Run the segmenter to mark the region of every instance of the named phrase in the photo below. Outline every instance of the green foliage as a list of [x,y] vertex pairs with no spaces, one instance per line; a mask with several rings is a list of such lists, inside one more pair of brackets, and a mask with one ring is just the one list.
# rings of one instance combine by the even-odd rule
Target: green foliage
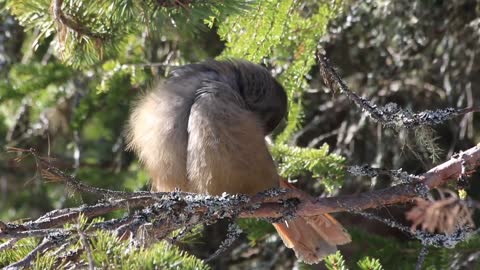
[[[31,238],[20,239],[15,245],[15,248],[6,249],[0,252],[0,267],[4,267],[12,263],[12,262],[16,262],[22,259],[34,248],[38,245],[38,240]],[[55,261],[55,256],[44,256],[40,254],[34,259],[34,264],[32,268],[28,268],[31,269],[39,270],[46,269],[52,269]],[[4,242],[0,241],[0,245]]]
[[[328,270],[348,270],[348,267],[346,266],[346,262],[343,256],[340,252],[341,251],[338,251],[334,254],[329,255],[325,259],[325,265]],[[357,262],[357,266],[362,270],[383,270],[383,268],[378,259],[371,258],[367,256],[361,259]]]
[[134,65],[123,65],[118,61],[110,60],[103,63],[102,68],[103,69],[101,81],[97,88],[97,92],[100,94],[116,88],[118,87],[117,83],[123,80],[124,77],[130,78],[130,84],[133,86],[137,86],[142,84],[146,80],[147,76],[144,70]]
[[285,177],[297,176],[306,171],[310,172],[314,178],[322,178],[319,183],[325,188],[327,192],[332,192],[337,188],[341,186],[343,182],[344,171],[342,165],[346,159],[336,154],[329,154],[329,148],[327,144],[325,144],[319,149],[307,148],[303,148],[277,143],[272,148],[272,153],[275,158],[280,161],[279,168],[281,175]]
[[334,254],[332,254],[328,256],[324,259],[326,268],[329,270],[348,270],[348,269],[345,265],[345,261],[340,251],[338,251]]
[[271,63],[282,71],[280,80],[287,92],[289,103],[288,125],[283,132],[277,139],[277,143],[284,143],[289,140],[295,131],[300,127],[302,110],[301,105],[302,93],[308,85],[306,77],[315,63],[315,54],[320,37],[324,35],[328,21],[339,13],[342,1],[332,1],[326,2],[308,1],[304,2],[292,0],[281,0],[279,1],[260,1],[252,8],[256,12],[228,17],[224,23],[220,24],[218,33],[226,42],[226,48],[221,57],[242,58],[255,62],[259,62],[275,54],[275,58]]
[[150,178],[146,171],[142,169],[141,164],[138,162],[134,162],[129,166],[128,171],[132,174],[127,177],[123,183],[123,187],[127,190],[136,191],[141,190],[145,190],[146,188],[145,187],[149,185]]
[[42,254],[38,254],[34,261],[33,262],[33,266],[30,268],[36,270],[55,269],[55,262],[56,258],[53,256],[43,256]]
[[[18,261],[24,258],[38,243],[38,241],[32,238],[26,238],[19,240],[16,244],[15,248],[6,249],[1,252],[0,253],[0,267],[4,267],[8,265],[12,262]],[[0,239],[0,244],[2,244],[7,241],[1,240]]]
[[203,230],[204,232],[205,226],[202,224],[198,224],[192,228],[188,231],[184,231],[184,229],[180,229],[175,231],[171,234],[171,238],[176,240],[177,243],[186,244],[194,244],[201,243],[202,236]]
[[361,260],[357,262],[357,266],[358,265],[360,269],[365,270],[383,270],[383,268],[378,259],[371,258],[367,256],[367,257],[362,258]]
[[[334,254],[329,255],[325,259],[325,265],[328,270],[346,270],[350,269],[346,266],[346,262],[343,256],[340,252],[341,251],[338,251]],[[357,262],[357,266],[362,270],[383,270],[383,268],[378,259],[371,258],[367,256],[361,259]]]
[[6,79],[0,82],[0,102],[2,105],[0,108],[0,114],[8,121],[4,122],[10,127],[13,125],[14,119],[18,109],[22,103],[29,107],[29,114],[31,121],[37,121],[42,113],[45,113],[50,108],[58,103],[60,99],[68,95],[68,79],[73,75],[73,70],[57,62],[52,62],[45,64],[35,62],[28,64],[18,64],[12,67],[8,72]]
[[118,240],[118,238],[110,233],[104,232],[98,232],[95,238],[92,238],[92,247],[94,260],[96,265],[102,268],[129,269],[210,269],[200,260],[179,250],[179,249],[164,242],[159,242],[147,248],[137,249],[129,248],[127,242]]
[[249,219],[241,219],[237,220],[237,224],[239,225],[242,230],[242,231],[246,233],[251,245],[256,245],[257,242],[262,240],[265,236],[265,235],[273,233],[275,231],[272,225],[264,220],[260,220],[251,218]]
[[259,1],[252,9],[255,11],[250,13],[236,16],[230,16],[220,25],[218,33],[226,42],[226,49],[222,55],[229,57],[247,59],[254,62],[260,62],[263,58],[272,54],[274,48],[280,44],[288,33],[287,28],[287,23],[295,8],[295,0],[285,0],[283,1]]
[[[315,55],[319,40],[325,35],[327,23],[340,13],[342,1],[285,0],[251,1],[95,1],[65,0],[62,9],[80,28],[76,30],[55,20],[51,8],[52,1],[38,0],[0,0],[25,28],[24,36],[12,34],[1,42],[19,49],[4,55],[0,47],[0,59],[15,59],[5,65],[1,61],[0,100],[0,143],[4,142],[6,133],[15,123],[15,114],[24,102],[30,106],[29,119],[31,124],[59,105],[61,99],[66,99],[72,111],[67,114],[69,133],[51,137],[50,153],[67,163],[62,169],[74,172],[78,179],[95,186],[131,190],[147,189],[149,177],[130,153],[123,152],[122,132],[131,102],[155,80],[162,77],[174,66],[213,57],[226,58],[240,58],[267,65],[286,88],[289,100],[288,124],[275,138],[271,149],[283,177],[313,176],[327,192],[334,192],[343,182],[345,158],[330,153],[327,143],[318,149],[303,148],[289,145],[294,135],[316,112],[308,111],[319,103],[310,99],[306,89],[316,88]],[[429,48],[430,40],[423,21],[413,22],[409,5],[399,2],[387,1],[382,6],[352,21],[345,31],[357,31],[358,36],[338,40],[346,49],[336,57],[348,54],[359,63],[352,63],[351,68],[362,72],[365,85],[360,85],[367,97],[375,95],[374,89],[383,86],[381,100],[393,93],[401,93],[394,99],[400,99],[406,89],[420,90],[411,85],[424,85],[436,87],[451,80],[437,78],[437,74],[450,73],[449,78],[466,81],[458,76],[471,76],[465,70],[446,65],[445,72],[437,72],[438,63],[446,59],[458,66],[468,65],[468,59],[444,55],[445,45]],[[34,181],[24,184],[35,172],[35,166],[22,164],[14,177],[9,176],[11,168],[3,169],[9,159],[0,156],[2,175],[8,179],[7,199],[0,198],[0,219],[11,219],[37,215],[51,209],[77,204],[92,199],[84,195],[69,196],[62,186]],[[90,237],[96,266],[127,269],[170,268],[207,268],[202,262],[165,243],[159,243],[144,249],[134,250],[108,233],[101,232]],[[379,236],[350,228],[353,238],[352,251],[346,259],[338,252],[325,260],[328,269],[382,269],[379,260],[365,257],[366,253],[379,258],[386,269],[413,269],[420,249],[420,243],[389,237]],[[480,248],[479,236],[475,236],[468,242],[460,244],[454,249],[431,248],[425,260],[425,269],[448,269],[454,259],[464,258]],[[252,245],[257,244],[274,231],[270,223],[253,219],[238,220]],[[37,244],[37,240],[29,238],[18,241],[16,248],[0,252],[0,267],[21,259]],[[415,135],[416,145],[424,153],[438,159],[439,152],[430,130],[421,130]],[[368,145],[360,150],[352,148],[357,155],[372,152],[369,136],[361,132],[354,140],[357,145]],[[422,106],[437,107],[435,94],[455,99],[434,88],[427,98],[417,98]],[[36,258],[34,268],[51,269],[53,256],[48,252]],[[42,155],[47,155],[47,139],[31,138],[25,146],[38,148]],[[397,7],[404,18],[379,14],[388,7]],[[72,161],[74,147],[80,148],[80,167],[73,169]],[[183,238],[182,242],[196,241],[200,226]],[[462,42],[451,43],[451,52],[472,52],[463,48]],[[420,40],[411,44],[408,29],[418,31]],[[418,49],[425,49],[425,56],[434,55],[438,60],[432,61],[425,57],[418,57]],[[372,57],[370,50],[377,56],[383,44],[388,44],[385,55]],[[387,151],[380,156],[387,161],[387,156],[402,156]],[[394,73],[398,92],[389,84]],[[460,85],[452,88],[452,92],[469,89]],[[420,8],[429,7],[431,1],[420,2]],[[365,161],[351,156],[349,162],[356,163]],[[436,66],[418,67],[421,63],[435,63]],[[449,40],[463,40],[462,36],[450,36]],[[366,32],[365,25],[374,27],[375,31]],[[389,146],[386,133],[381,142]],[[80,220],[80,227],[84,228],[86,220]],[[79,240],[71,249],[82,246]],[[217,41],[217,33],[226,44]],[[440,40],[446,35],[439,35],[433,31]],[[82,254],[82,260],[87,261],[86,254]],[[345,121],[335,118],[331,122]],[[192,3],[181,7],[182,2]],[[443,14],[434,8],[433,13]],[[349,74],[347,68],[341,75]],[[453,28],[448,34],[456,34]],[[423,15],[423,10],[414,10]]]
[[21,25],[25,26],[28,31],[34,28],[38,30],[33,47],[37,48],[42,41],[55,35],[55,43],[57,55],[70,65],[87,67],[104,59],[116,58],[120,52],[124,52],[129,45],[132,35],[138,36],[145,31],[150,31],[151,36],[160,31],[164,32],[190,34],[201,28],[203,20],[212,16],[223,17],[229,14],[245,10],[249,5],[250,1],[195,1],[186,7],[179,1],[161,3],[157,1],[132,1],[128,0],[100,1],[65,0],[60,8],[65,18],[63,21],[57,20],[54,14],[54,8],[50,9],[50,1],[23,0],[19,1],[7,1],[7,7],[13,15],[17,17]]
[[226,50],[222,53],[221,58],[242,58],[255,62],[259,62],[275,56],[269,64],[282,71],[279,78],[287,92],[289,103],[289,111],[287,125],[277,137],[271,151],[276,159],[281,162],[280,173],[286,177],[294,177],[307,172],[311,173],[314,177],[323,177],[321,184],[330,192],[341,185],[343,173],[341,167],[343,159],[336,155],[328,155],[328,145],[324,145],[320,150],[291,147],[286,144],[297,130],[301,127],[303,110],[302,105],[302,93],[308,86],[307,77],[316,61],[315,54],[320,37],[324,35],[328,21],[340,12],[341,1],[319,2],[309,1],[282,0],[280,1],[260,1],[252,8],[256,12],[228,17],[224,23],[220,24],[218,33],[226,42]]
[[[146,248],[133,248],[129,246],[128,241],[123,241],[111,233],[103,231],[99,231],[89,238],[95,266],[104,269],[206,269],[210,269],[202,261],[180,250],[176,247],[163,242],[159,242]],[[30,252],[36,245],[36,241],[31,238],[19,240],[14,249],[8,249],[0,252],[0,267],[6,266],[13,262],[20,260]],[[50,250],[43,254],[41,254],[34,260],[32,269],[53,269],[58,257],[53,255],[54,250]],[[80,239],[79,242],[66,247],[69,250],[73,251],[80,247]],[[71,224],[65,227],[79,226],[81,228],[87,226],[85,220],[81,219],[80,225]],[[84,262],[88,261],[86,252],[82,252],[81,258]]]
[[[73,70],[57,62],[52,62],[45,64],[38,63],[24,64],[16,64],[10,71],[7,78],[8,86],[4,85],[0,89],[0,97],[4,100],[20,98],[30,93],[35,92],[35,94],[39,95],[43,94],[43,90],[53,89],[58,91],[56,88],[64,83],[66,79],[72,76]],[[53,93],[48,93],[52,99],[59,97]],[[44,75],[48,73],[48,77]]]
[[[414,247],[413,243],[401,241],[390,237],[383,237],[371,234],[365,231],[353,228],[349,228],[349,233],[351,234],[353,243],[359,243],[357,248],[362,250],[362,252],[356,254],[349,259],[349,261],[361,261],[364,259],[362,254],[374,254],[377,258],[381,258],[382,262],[387,263],[391,266],[390,269],[413,269],[417,259],[417,255],[420,249],[420,245]],[[398,256],[401,252],[402,256]]]

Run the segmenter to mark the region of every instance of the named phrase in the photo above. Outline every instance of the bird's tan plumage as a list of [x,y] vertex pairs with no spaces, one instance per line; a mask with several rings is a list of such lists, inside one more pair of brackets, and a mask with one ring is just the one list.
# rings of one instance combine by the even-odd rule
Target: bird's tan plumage
[[[252,195],[269,188],[277,187],[281,183],[264,138],[286,114],[286,96],[283,89],[264,68],[244,61],[211,61],[205,63],[186,66],[174,72],[172,77],[141,98],[134,106],[128,125],[128,146],[135,151],[152,177],[152,189],[156,191],[172,191],[178,188],[183,191],[219,195],[225,192],[232,194],[242,193]],[[317,262],[336,249],[335,245],[351,241],[342,226],[330,216],[320,216],[307,219],[299,218],[275,225],[283,240],[287,246],[294,249],[298,257],[309,263]]]

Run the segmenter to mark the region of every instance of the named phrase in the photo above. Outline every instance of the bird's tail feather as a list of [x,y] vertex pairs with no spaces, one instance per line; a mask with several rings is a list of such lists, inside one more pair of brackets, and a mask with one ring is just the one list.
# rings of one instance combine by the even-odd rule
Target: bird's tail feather
[[[310,264],[318,263],[326,256],[336,251],[336,245],[348,244],[351,240],[350,236],[340,223],[329,214],[321,214],[323,215],[308,217],[299,217],[280,223],[273,224],[286,246],[293,249],[298,259]],[[297,189],[282,178],[280,186],[284,188]]]

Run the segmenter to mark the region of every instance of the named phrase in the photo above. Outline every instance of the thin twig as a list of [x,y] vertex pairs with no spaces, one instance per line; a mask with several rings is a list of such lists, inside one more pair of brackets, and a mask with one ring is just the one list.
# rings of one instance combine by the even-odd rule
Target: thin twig
[[422,247],[418,255],[417,263],[416,264],[415,269],[417,270],[421,270],[424,263],[425,259],[429,252],[428,247],[427,245],[422,245]]
[[413,113],[407,110],[401,109],[396,103],[390,103],[384,106],[378,106],[371,101],[362,97],[351,91],[330,63],[328,58],[324,55],[318,52],[318,59],[320,66],[320,73],[326,85],[333,91],[337,89],[355,103],[358,107],[367,112],[370,117],[387,127],[396,128],[414,128],[437,125],[443,123],[448,120],[458,116],[473,112],[479,112],[480,108],[474,107],[458,109],[452,108],[438,109],[433,111],[428,110],[417,113]]
[[37,254],[44,252],[50,248],[51,247],[55,245],[55,241],[45,238],[43,242],[35,248],[21,260],[17,262],[11,264],[4,268],[6,270],[15,270],[24,268],[29,266],[33,260],[37,257]]
[[80,227],[81,226],[77,224],[77,231],[79,236],[82,243],[82,245],[86,252],[88,260],[89,270],[93,270],[95,269],[95,265],[92,253],[89,242],[86,235]]
[[54,18],[60,25],[62,27],[67,27],[72,30],[81,35],[89,36],[93,38],[99,39],[103,39],[107,36],[104,34],[96,33],[89,29],[85,26],[80,23],[70,16],[67,15],[63,12],[62,7],[64,0],[54,0],[52,9]]
[[211,261],[230,248],[239,237],[243,231],[242,231],[238,225],[234,223],[230,223],[228,227],[228,231],[225,240],[223,240],[218,249],[205,260],[207,262]]
[[13,238],[1,244],[0,245],[0,252],[1,252],[7,249],[12,248],[15,244],[17,242],[21,239],[18,238]]

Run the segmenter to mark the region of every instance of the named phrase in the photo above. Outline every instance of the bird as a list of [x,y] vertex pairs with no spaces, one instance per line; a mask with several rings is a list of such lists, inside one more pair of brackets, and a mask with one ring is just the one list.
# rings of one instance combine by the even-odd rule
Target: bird
[[[220,195],[224,193],[254,195],[265,190],[278,187],[297,189],[293,185],[281,178],[277,171],[275,163],[269,151],[265,137],[272,132],[287,114],[287,95],[282,85],[263,66],[243,60],[231,59],[222,61],[212,60],[184,65],[173,70],[168,78],[157,84],[148,92],[140,97],[133,105],[127,125],[127,148],[135,152],[151,177],[151,191],[166,192],[178,190],[203,194]],[[327,214],[311,217],[296,217],[286,221],[273,224],[286,246],[293,249],[298,259],[309,264],[317,263],[329,254],[334,253],[337,245],[345,244],[351,241],[350,236],[339,222]]]

